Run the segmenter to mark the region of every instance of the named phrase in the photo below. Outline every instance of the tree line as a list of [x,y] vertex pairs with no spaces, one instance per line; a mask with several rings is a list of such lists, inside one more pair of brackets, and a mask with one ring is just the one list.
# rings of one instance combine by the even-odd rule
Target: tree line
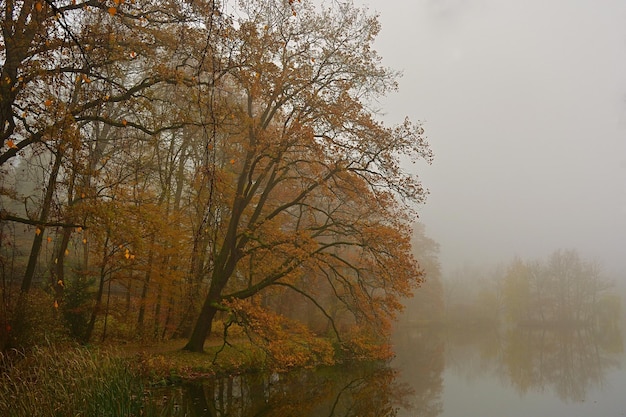
[[[372,44],[380,28],[377,17],[347,1],[323,7],[300,1],[234,1],[2,0],[0,102],[0,273],[2,294],[0,344],[4,348],[32,343],[53,331],[84,342],[111,337],[136,338],[188,338],[186,349],[202,352],[206,338],[216,331],[225,338],[236,327],[278,356],[295,333],[301,344],[322,353],[329,347],[316,345],[316,336],[327,334],[342,351],[365,355],[380,355],[394,316],[401,308],[400,299],[410,296],[422,281],[422,272],[410,249],[416,204],[423,203],[427,193],[416,176],[405,169],[404,162],[433,159],[421,125],[408,120],[390,128],[376,119],[375,99],[395,90],[398,73],[383,66]],[[300,353],[294,343],[291,359]]]
[[584,259],[576,250],[561,250],[553,252],[544,259],[525,260],[518,257],[488,273],[483,270],[468,268],[457,273],[456,279],[450,279],[444,284],[445,288],[446,320],[450,322],[471,322],[478,325],[495,325],[502,323],[524,326],[582,326],[600,328],[618,327],[621,319],[621,296],[615,292],[614,282],[605,276],[600,265],[596,262]]

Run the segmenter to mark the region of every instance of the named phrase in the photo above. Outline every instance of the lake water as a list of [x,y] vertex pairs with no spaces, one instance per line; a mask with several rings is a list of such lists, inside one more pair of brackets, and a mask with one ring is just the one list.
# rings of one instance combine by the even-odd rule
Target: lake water
[[554,417],[599,416],[626,416],[626,370],[622,336],[619,329],[613,328],[596,331],[581,329],[553,329],[517,328],[506,331],[480,330],[429,332],[417,329],[405,328],[396,333],[397,356],[392,365],[399,369],[398,383],[406,383],[414,389],[408,400],[414,408],[399,410],[398,416],[430,416],[434,417],[475,416],[505,416],[509,417],[546,416]]
[[569,417],[584,416],[626,416],[626,373],[622,334],[617,327],[600,331],[524,328],[497,331],[485,329],[433,331],[407,327],[398,330],[394,338],[397,356],[389,365],[342,366],[280,374],[239,376],[152,392],[154,405],[161,400],[157,415],[231,417],[264,416],[298,417],[345,416],[449,417],[464,416],[524,417],[531,416]]

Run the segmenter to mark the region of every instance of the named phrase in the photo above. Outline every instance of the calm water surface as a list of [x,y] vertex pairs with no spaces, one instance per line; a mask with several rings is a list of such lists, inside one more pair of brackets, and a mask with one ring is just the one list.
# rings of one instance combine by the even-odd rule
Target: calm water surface
[[481,330],[463,331],[429,332],[406,328],[396,334],[397,357],[392,364],[400,370],[396,382],[411,385],[413,391],[408,400],[414,408],[398,410],[398,416],[436,416],[443,417],[466,416],[549,416],[553,417],[600,416],[626,416],[626,374],[622,335],[619,329],[612,328],[595,331],[580,329],[552,329],[522,328],[506,331]]
[[344,416],[450,417],[463,416],[525,417],[530,416],[570,417],[585,416],[626,416],[626,358],[624,354],[622,332],[617,328],[606,328],[601,331],[525,328],[498,331],[485,329],[433,331],[407,327],[398,330],[395,339],[397,356],[389,366],[372,364],[362,366],[334,367],[282,374],[238,376],[149,393],[151,405],[146,407],[146,415],[234,417],[261,416],[301,417]]

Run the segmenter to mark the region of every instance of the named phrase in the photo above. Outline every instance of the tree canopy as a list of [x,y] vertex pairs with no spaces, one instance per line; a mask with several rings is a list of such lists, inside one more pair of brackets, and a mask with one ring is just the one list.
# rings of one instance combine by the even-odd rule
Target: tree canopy
[[[349,2],[318,7],[308,2],[189,2],[3,1],[1,114],[1,226],[4,306],[3,344],[17,343],[29,314],[55,314],[60,309],[75,338],[90,340],[95,332],[128,332],[120,337],[188,337],[187,350],[202,351],[206,339],[218,324],[224,338],[236,326],[278,356],[273,341],[296,332],[314,347],[316,335],[329,334],[345,350],[358,355],[382,355],[392,319],[401,308],[400,301],[420,285],[422,273],[411,251],[411,226],[427,193],[414,173],[406,171],[406,162],[433,159],[421,125],[408,120],[392,128],[378,121],[375,100],[396,89],[398,73],[383,66],[372,44],[380,28],[377,18]],[[48,313],[32,313],[33,294],[50,303]]]

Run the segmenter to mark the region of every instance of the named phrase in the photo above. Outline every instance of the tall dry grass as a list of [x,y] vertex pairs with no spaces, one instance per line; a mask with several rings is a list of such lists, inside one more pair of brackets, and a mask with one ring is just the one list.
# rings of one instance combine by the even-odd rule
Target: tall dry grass
[[27,353],[14,351],[0,356],[0,415],[10,417],[32,417],[123,416],[138,416],[143,414],[141,396],[143,390],[141,379],[133,373],[128,360],[108,352],[80,347],[63,347],[48,346],[35,348]]

